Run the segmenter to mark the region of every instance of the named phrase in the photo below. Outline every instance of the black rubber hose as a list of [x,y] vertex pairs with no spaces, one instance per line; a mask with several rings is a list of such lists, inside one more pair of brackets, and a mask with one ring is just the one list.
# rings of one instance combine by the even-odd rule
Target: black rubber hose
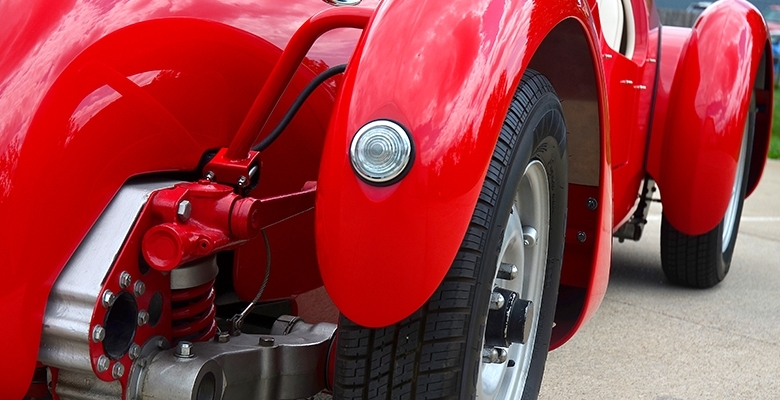
[[347,64],[341,64],[332,67],[319,74],[311,81],[307,85],[294,101],[290,108],[279,123],[272,132],[259,143],[251,148],[252,150],[262,152],[272,144],[281,134],[288,125],[304,103],[317,87],[334,76],[344,72],[346,68]]

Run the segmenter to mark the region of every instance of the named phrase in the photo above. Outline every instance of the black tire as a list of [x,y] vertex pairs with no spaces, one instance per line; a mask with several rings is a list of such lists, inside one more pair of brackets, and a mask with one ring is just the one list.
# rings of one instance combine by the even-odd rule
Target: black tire
[[529,372],[521,386],[522,398],[536,398],[540,387],[550,341],[563,254],[567,193],[567,170],[566,135],[560,102],[547,79],[537,72],[527,71],[514,97],[503,126],[470,224],[458,253],[443,282],[427,303],[409,317],[394,325],[377,329],[363,328],[343,317],[340,321],[334,391],[334,399],[472,399],[476,397],[489,304],[497,272],[502,244],[512,208],[527,166],[534,162],[538,175],[546,176],[547,186],[543,189],[549,196],[540,204],[549,205],[549,229],[546,236],[547,252],[533,268],[545,268],[539,273],[541,306],[536,308],[535,317],[538,325],[527,345],[516,344],[511,346],[528,346]]
[[749,179],[751,154],[755,127],[756,104],[753,96],[747,118],[733,195],[727,214],[714,229],[701,235],[688,235],[675,228],[664,215],[662,219],[661,234],[661,254],[662,268],[666,277],[672,284],[696,288],[710,288],[721,282],[729,271],[737,237],[745,197]]

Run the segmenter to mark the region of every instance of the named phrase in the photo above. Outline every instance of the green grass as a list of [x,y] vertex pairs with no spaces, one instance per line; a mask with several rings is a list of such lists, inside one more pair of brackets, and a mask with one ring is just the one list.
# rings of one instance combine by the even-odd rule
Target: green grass
[[776,159],[780,159],[780,104],[778,103],[780,100],[780,90],[774,90],[774,105],[772,122],[772,133],[770,141],[769,158]]

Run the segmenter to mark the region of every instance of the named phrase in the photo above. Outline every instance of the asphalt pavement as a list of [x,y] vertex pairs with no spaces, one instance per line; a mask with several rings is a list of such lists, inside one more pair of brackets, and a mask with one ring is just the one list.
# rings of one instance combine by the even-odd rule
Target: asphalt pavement
[[613,259],[608,290],[601,306],[595,315],[567,344],[549,354],[540,399],[643,399],[666,400],[697,399],[780,399],[780,161],[769,160],[764,175],[756,192],[747,199],[730,271],[723,282],[711,289],[697,290],[671,286],[664,278],[660,260],[660,204],[653,204],[644,237],[638,242],[614,243]]

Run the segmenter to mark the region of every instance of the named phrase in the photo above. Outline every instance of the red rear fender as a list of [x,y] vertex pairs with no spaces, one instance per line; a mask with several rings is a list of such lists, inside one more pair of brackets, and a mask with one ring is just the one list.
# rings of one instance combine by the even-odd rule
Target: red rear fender
[[[480,2],[443,0],[420,2],[395,0],[382,3],[369,26],[348,69],[325,144],[318,189],[316,223],[318,257],[324,283],[337,306],[349,318],[362,325],[376,327],[394,323],[414,312],[431,296],[450,267],[469,223],[503,120],[522,73],[546,35],[565,18],[574,17],[585,27],[588,23],[587,4],[574,2],[519,1],[515,2],[493,1]],[[398,183],[384,187],[371,186],[358,179],[349,162],[348,150],[352,137],[365,124],[378,118],[395,120],[412,134],[416,153],[410,173]]]
[[[0,207],[0,255],[5,279],[0,280],[0,304],[10,312],[5,319],[10,326],[27,328],[4,330],[1,339],[10,346],[8,355],[0,360],[0,397],[21,398],[29,384],[40,340],[40,328],[49,291],[64,265],[93,223],[123,183],[132,176],[162,171],[193,171],[207,150],[226,146],[258,92],[264,78],[281,52],[279,48],[256,36],[216,22],[179,18],[139,23],[107,35],[85,50],[64,68],[35,109],[27,110],[17,103],[13,111],[20,115],[31,115],[0,124]],[[31,91],[43,90],[34,83],[13,81],[3,95],[18,100]]]
[[[712,229],[721,221],[726,210],[734,182],[745,123],[753,88],[765,89],[765,79],[756,83],[757,72],[765,69],[765,52],[768,35],[764,21],[758,11],[747,2],[740,0],[724,0],[708,8],[700,17],[687,39],[683,41],[684,30],[673,29],[662,38],[663,49],[661,70],[653,135],[648,161],[648,171],[658,184],[662,194],[665,215],[676,229],[691,235],[702,234]],[[757,182],[756,172],[759,176],[765,155],[755,155],[753,180]],[[768,126],[758,127],[757,140],[765,140]],[[771,107],[771,96],[764,96],[763,103],[759,108]],[[678,63],[669,62],[679,56]]]

